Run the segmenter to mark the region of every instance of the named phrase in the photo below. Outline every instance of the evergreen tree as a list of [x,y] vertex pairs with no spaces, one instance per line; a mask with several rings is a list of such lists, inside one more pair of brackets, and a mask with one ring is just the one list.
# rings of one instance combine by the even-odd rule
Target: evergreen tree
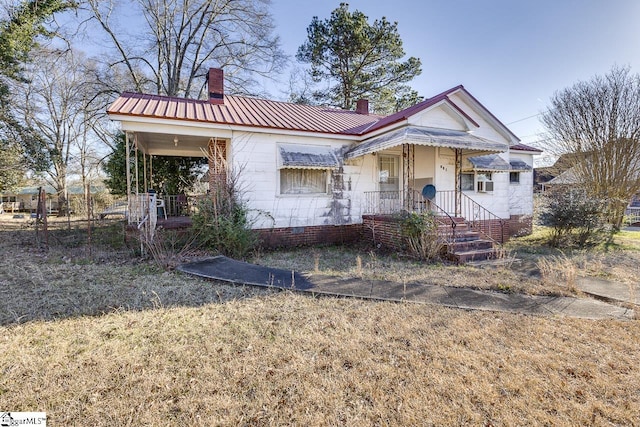
[[346,109],[352,109],[358,99],[366,98],[371,100],[373,109],[376,113],[385,114],[407,107],[406,103],[420,100],[416,92],[405,84],[421,73],[421,61],[413,56],[402,62],[400,61],[405,55],[397,28],[397,22],[391,23],[384,17],[370,25],[368,17],[359,11],[349,12],[347,3],[341,3],[339,7],[332,12],[330,19],[322,20],[315,16],[307,29],[308,39],[299,49],[296,56],[299,62],[311,64],[310,73],[315,82],[328,82],[330,89],[315,91],[313,97],[316,102],[323,103]]
[[[12,113],[9,107],[11,100],[10,81],[25,81],[24,73],[25,67],[31,60],[30,54],[39,44],[39,39],[51,37],[52,33],[45,25],[48,19],[56,13],[76,7],[74,1],[52,0],[21,1],[13,7],[5,9],[6,15],[0,17],[0,144],[6,156],[1,167],[2,180],[7,183],[17,183],[16,178],[23,175],[27,168],[32,168],[38,170],[43,170],[50,165],[39,150],[40,137],[37,132],[17,119]],[[16,161],[17,156],[23,156],[23,162]]]
[[[159,192],[172,195],[183,194],[189,191],[195,182],[199,168],[207,163],[206,158],[186,157],[153,156],[153,167],[152,188]],[[113,151],[104,165],[103,169],[107,176],[105,184],[114,195],[126,195],[127,188],[126,175],[126,141],[124,133],[118,133],[115,138]],[[141,156],[138,156],[138,170],[143,171],[143,161]],[[145,190],[140,187],[140,191]]]

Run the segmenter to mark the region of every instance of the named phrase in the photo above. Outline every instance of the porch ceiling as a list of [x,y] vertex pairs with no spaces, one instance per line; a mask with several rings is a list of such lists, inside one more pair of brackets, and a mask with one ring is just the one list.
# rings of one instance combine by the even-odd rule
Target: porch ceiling
[[356,146],[345,154],[345,158],[353,158],[399,146],[406,143],[415,145],[445,147],[449,148],[458,149],[476,150],[487,152],[504,152],[508,151],[508,144],[487,140],[473,135],[467,132],[454,130],[426,127],[410,126],[385,134],[364,142]]
[[130,141],[137,141],[139,149],[148,155],[188,157],[204,157],[202,150],[206,151],[208,144],[210,138],[201,136],[144,132],[132,132],[133,139],[130,135]]

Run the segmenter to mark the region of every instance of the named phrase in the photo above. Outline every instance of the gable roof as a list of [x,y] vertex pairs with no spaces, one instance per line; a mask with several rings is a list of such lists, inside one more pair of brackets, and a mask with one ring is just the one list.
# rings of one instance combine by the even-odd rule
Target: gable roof
[[441,103],[445,103],[471,124],[478,127],[478,123],[464,110],[454,103],[450,96],[456,94],[471,102],[475,109],[481,111],[512,140],[519,141],[517,137],[463,87],[459,85],[397,113],[385,117],[372,114],[361,114],[357,112],[328,107],[304,105],[242,96],[224,95],[224,102],[220,104],[212,104],[207,101],[173,97],[125,92],[108,107],[107,112],[114,120],[123,120],[127,117],[176,120],[208,123],[220,125],[232,125],[272,129],[324,133],[349,136],[365,136],[376,131],[382,131],[386,128],[393,128],[393,124],[400,124],[418,113]]
[[417,145],[443,147],[450,147],[464,149],[491,151],[507,151],[508,146],[505,144],[489,141],[466,132],[446,129],[425,127],[407,126],[373,138],[358,145],[349,150],[345,155],[346,158],[352,158],[395,147],[407,143]]
[[470,121],[476,126],[479,126],[472,118],[448,98],[449,95],[463,88],[462,84],[441,93],[431,98],[425,100],[406,109],[380,119],[370,127],[366,129],[366,132],[372,132],[392,124],[407,120],[412,116],[420,112],[441,102],[446,102],[463,116]]
[[510,150],[518,151],[522,151],[535,152],[541,153],[544,151],[543,150],[530,146],[520,143],[519,144],[515,144],[510,146]]

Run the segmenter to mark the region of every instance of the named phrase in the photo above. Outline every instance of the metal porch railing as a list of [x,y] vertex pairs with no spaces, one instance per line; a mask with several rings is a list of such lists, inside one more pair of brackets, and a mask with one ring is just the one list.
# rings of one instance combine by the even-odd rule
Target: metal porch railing
[[[436,198],[430,201],[424,198],[420,192],[413,190],[409,192],[391,191],[365,192],[363,214],[378,215],[388,215],[405,211],[418,212],[432,211],[438,216],[446,218],[454,224],[457,218],[466,224],[470,230],[479,232],[483,237],[496,243],[504,243],[504,234],[505,220],[499,217],[463,193],[457,193],[453,190],[436,192]],[[458,194],[460,196],[459,204],[456,199]],[[455,225],[453,227],[455,234]]]
[[630,206],[625,210],[625,222],[630,225],[640,223],[640,207],[636,207]]
[[364,192],[364,198],[363,215],[390,215],[405,212],[412,212],[421,213],[432,212],[435,216],[439,226],[437,232],[439,239],[446,244],[448,251],[451,251],[452,247],[451,243],[455,241],[457,223],[451,215],[439,206],[435,201],[426,199],[418,190],[410,190],[409,192],[393,191]]
[[[504,243],[504,234],[505,220],[499,217],[463,193],[451,190],[447,191],[438,191],[436,194],[436,203],[444,210],[452,216],[463,219],[469,228],[480,233],[485,238],[498,243]],[[455,199],[459,196],[459,202]]]

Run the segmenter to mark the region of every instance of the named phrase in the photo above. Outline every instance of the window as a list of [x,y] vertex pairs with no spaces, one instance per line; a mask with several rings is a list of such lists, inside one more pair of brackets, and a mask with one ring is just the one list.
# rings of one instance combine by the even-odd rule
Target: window
[[510,182],[510,183],[514,184],[518,184],[520,181],[520,172],[510,172],[509,176]]
[[462,173],[461,176],[461,187],[462,191],[473,191],[474,189],[474,181],[475,175],[472,173]]
[[398,156],[379,155],[379,191],[399,191],[399,160]]
[[280,170],[280,194],[327,194],[328,170],[284,168]]
[[297,195],[314,194],[319,195],[328,193],[329,171],[338,167],[338,161],[331,147],[326,146],[302,145],[277,143],[279,177],[280,183],[280,195]]
[[461,173],[461,187],[462,191],[475,191],[483,193],[486,192],[494,192],[494,184],[492,180],[492,173]]
[[493,187],[492,174],[490,173],[480,173],[476,175],[476,188],[477,192],[493,192]]
[[478,181],[477,184],[477,192],[493,192],[494,187],[493,186],[493,182],[491,181]]

